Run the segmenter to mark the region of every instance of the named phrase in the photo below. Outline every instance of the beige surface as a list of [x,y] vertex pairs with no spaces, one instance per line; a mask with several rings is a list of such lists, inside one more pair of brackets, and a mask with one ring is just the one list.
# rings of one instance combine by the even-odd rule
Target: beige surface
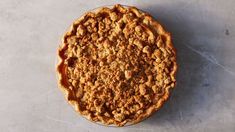
[[84,1],[80,0],[61,1],[43,0],[39,1],[33,0],[1,0],[0,3],[0,63],[0,81],[1,85],[0,94],[0,128],[5,132],[35,132],[54,131],[58,132],[101,131],[131,131],[157,131],[168,132],[172,131],[185,132],[191,131],[208,132],[231,132],[235,131],[235,55],[235,38],[234,34],[235,30],[234,18],[235,14],[235,4],[234,0],[228,0],[225,2],[218,0],[178,0],[174,1],[164,0],[158,0],[141,2],[133,1],[126,2],[120,1],[123,5],[134,5],[154,15],[173,35],[173,41],[178,52],[179,71],[178,74],[178,84],[170,99],[159,112],[142,123],[133,126],[121,128],[110,128],[94,124],[77,115],[71,107],[66,102],[62,94],[57,87],[55,75],[55,66],[56,50],[60,41],[60,38],[69,26],[71,22],[88,10],[104,5],[111,5],[117,3],[114,1],[92,1],[88,0]]

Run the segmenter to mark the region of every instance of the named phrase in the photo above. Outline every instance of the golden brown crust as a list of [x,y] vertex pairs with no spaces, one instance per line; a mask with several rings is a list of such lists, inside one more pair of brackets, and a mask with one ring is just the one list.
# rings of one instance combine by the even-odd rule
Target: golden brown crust
[[[95,122],[101,122],[107,125],[113,124],[121,127],[127,123],[134,124],[148,117],[154,112],[159,109],[168,98],[170,93],[170,89],[174,87],[176,83],[175,77],[177,69],[176,58],[176,51],[172,44],[170,34],[164,30],[162,26],[149,15],[140,11],[134,7],[125,8],[120,5],[116,5],[111,9],[105,7],[93,12],[89,12],[74,22],[69,31],[64,36],[58,51],[59,61],[57,66],[57,70],[59,81],[59,86],[65,94],[67,100],[75,109],[75,110],[88,119]],[[116,52],[112,48],[119,48]],[[124,22],[125,28],[122,27]]]

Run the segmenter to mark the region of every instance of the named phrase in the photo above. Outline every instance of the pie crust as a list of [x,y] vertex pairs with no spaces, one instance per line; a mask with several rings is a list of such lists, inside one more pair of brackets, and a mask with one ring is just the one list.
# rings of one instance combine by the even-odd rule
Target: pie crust
[[102,124],[109,125],[123,126],[127,123],[132,124],[139,122],[146,118],[159,109],[168,98],[170,93],[170,89],[174,88],[176,81],[175,77],[177,69],[176,56],[176,51],[172,44],[170,34],[164,30],[162,26],[148,14],[134,7],[127,7],[117,4],[111,8],[105,7],[100,8],[95,11],[89,12],[84,15],[80,18],[74,21],[69,31],[64,36],[61,44],[58,50],[58,55],[59,61],[57,67],[58,80],[59,86],[65,94],[66,98],[78,113],[90,120],[94,122],[101,122]]

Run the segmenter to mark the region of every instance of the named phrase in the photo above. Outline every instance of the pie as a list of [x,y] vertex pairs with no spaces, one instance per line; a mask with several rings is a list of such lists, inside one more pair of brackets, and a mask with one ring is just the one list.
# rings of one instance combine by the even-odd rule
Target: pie
[[65,94],[67,100],[74,108],[81,115],[92,121],[107,125],[123,126],[126,124],[133,124],[141,121],[146,118],[159,109],[168,98],[170,93],[170,89],[174,88],[176,81],[175,77],[177,69],[176,56],[176,51],[172,44],[170,34],[164,30],[162,26],[148,14],[134,7],[124,7],[118,4],[113,6],[112,8],[104,7],[98,9],[87,13],[80,18],[74,21],[69,31],[64,36],[61,44],[58,50],[59,61],[57,65],[57,70],[59,86]]

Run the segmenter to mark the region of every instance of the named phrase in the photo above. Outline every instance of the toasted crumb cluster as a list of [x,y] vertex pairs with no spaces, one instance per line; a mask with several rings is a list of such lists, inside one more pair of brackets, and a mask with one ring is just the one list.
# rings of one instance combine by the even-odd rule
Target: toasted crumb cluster
[[159,108],[169,95],[169,89],[175,87],[176,57],[176,53],[171,43],[171,39],[168,33],[149,15],[140,11],[133,7],[125,8],[120,5],[116,5],[111,9],[107,8],[103,8],[95,12],[90,12],[86,14],[72,25],[71,30],[64,37],[64,41],[62,46],[59,50],[59,54],[61,61],[57,68],[60,75],[60,85],[64,88],[68,95],[68,99],[78,112],[92,121],[99,121],[105,124],[114,124],[118,126],[122,126],[128,122],[136,123],[147,117]]

